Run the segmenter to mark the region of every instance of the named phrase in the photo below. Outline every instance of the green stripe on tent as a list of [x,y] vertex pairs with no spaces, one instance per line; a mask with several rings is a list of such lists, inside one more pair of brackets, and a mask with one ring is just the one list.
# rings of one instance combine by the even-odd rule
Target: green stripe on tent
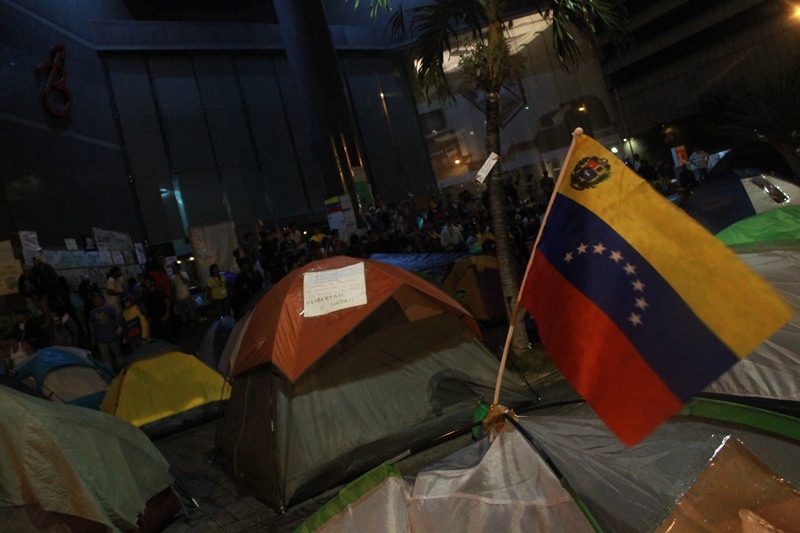
[[759,408],[736,403],[704,398],[695,398],[678,414],[709,418],[733,422],[764,430],[800,441],[800,419],[790,416]]
[[796,243],[800,238],[800,206],[788,206],[780,208],[776,208],[740,221],[719,232],[716,237],[728,246],[751,244],[757,243],[764,244]]
[[307,519],[300,527],[296,529],[294,533],[312,533],[319,529],[328,521],[342,512],[349,506],[382,484],[387,478],[392,477],[402,478],[400,471],[394,466],[387,463],[383,463],[346,486],[332,499]]

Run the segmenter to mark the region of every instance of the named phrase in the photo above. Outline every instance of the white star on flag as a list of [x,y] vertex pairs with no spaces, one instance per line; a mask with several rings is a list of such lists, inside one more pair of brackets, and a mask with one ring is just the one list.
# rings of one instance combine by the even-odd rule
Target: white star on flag
[[635,274],[636,269],[637,268],[629,263],[628,262],[624,268],[623,266],[623,268],[628,275],[632,275]]
[[642,281],[638,279],[634,282],[632,282],[635,291],[638,291],[643,292],[645,285],[645,284],[641,282]]
[[589,246],[585,245],[587,244],[581,243],[577,248],[578,253],[581,254],[586,253],[587,247]]
[[568,252],[565,257],[564,260],[565,262],[569,263],[573,258],[572,252]]
[[619,251],[613,251],[610,256],[610,260],[611,258],[615,263],[619,263],[619,262],[624,259]]
[[632,313],[630,317],[628,317],[628,319],[633,325],[634,326],[641,325],[642,323],[641,316],[635,313]]
[[595,255],[596,254],[598,254],[602,255],[606,248],[603,244],[602,242],[594,246],[593,246]]
[[640,309],[643,310],[649,305],[646,301],[644,297],[640,297],[642,298],[635,298],[636,302],[635,306]]

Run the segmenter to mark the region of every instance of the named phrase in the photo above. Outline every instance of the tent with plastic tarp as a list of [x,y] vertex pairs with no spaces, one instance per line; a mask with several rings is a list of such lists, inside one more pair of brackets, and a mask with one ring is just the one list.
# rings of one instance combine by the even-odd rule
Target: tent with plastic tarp
[[53,346],[39,350],[15,371],[15,378],[33,387],[51,400],[94,409],[98,409],[115,374],[107,365],[92,357],[88,351],[69,347]]
[[[777,415],[781,420],[774,427],[782,427],[794,436],[742,424],[745,419],[760,421],[777,416],[755,409],[734,422],[713,419],[711,410],[696,416],[692,404],[634,447],[625,447],[594,414],[587,404],[578,401],[539,408],[519,417],[519,429],[507,423],[493,443],[487,437],[420,471],[415,477],[402,477],[396,468],[386,464],[348,486],[304,523],[297,532],[402,531],[526,532],[571,533],[581,531],[616,533],[667,532],[800,531],[800,493],[794,487],[800,486],[798,419]],[[743,524],[761,523],[766,529],[744,529]]]
[[[242,321],[242,329],[230,340],[236,347],[233,357],[233,389],[219,436],[216,459],[230,469],[256,496],[279,510],[360,474],[398,454],[449,431],[470,426],[473,410],[493,394],[500,363],[480,341],[478,323],[465,309],[439,289],[409,272],[378,262],[345,257],[336,257],[312,263],[291,273],[267,292]],[[350,267],[363,270],[364,303],[312,317],[304,301],[304,278],[312,272],[335,279],[338,273]],[[534,394],[514,375],[507,376],[500,396],[510,406],[534,402]]]
[[740,361],[703,391],[710,395],[729,395],[740,401],[787,413],[800,414],[800,274],[800,207],[788,207],[757,215],[736,223],[716,236],[729,245],[750,268],[769,282],[794,309],[795,313],[790,321],[755,349],[748,357]]
[[192,355],[181,352],[177,347],[165,342],[156,342],[144,345],[135,351],[125,360],[123,368],[111,384],[101,406],[102,411],[116,416],[140,428],[152,438],[188,428],[221,416],[230,393],[230,385],[223,377]]
[[694,189],[691,194],[680,204],[681,208],[710,231],[715,234],[740,220],[775,209],[800,205],[800,156],[783,146],[763,141],[752,141],[735,146],[713,167],[707,178]]
[[182,506],[180,500],[172,488],[173,480],[168,471],[170,467],[159,451],[143,433],[129,424],[100,412],[38,399],[0,386],[0,449],[3,465],[0,469],[0,531],[80,531],[84,532],[131,531],[149,532],[160,531]]

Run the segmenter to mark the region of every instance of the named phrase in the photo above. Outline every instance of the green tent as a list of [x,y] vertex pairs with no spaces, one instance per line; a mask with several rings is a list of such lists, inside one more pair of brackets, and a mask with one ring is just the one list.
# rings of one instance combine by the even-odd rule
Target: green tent
[[[180,507],[180,501],[171,489],[173,480],[168,471],[169,465],[145,434],[128,423],[101,412],[43,400],[0,386],[0,527],[0,531],[17,531],[40,530],[58,526],[80,524],[83,531],[106,530],[120,531],[147,530],[143,525],[156,510],[147,503],[165,500],[172,509],[165,514],[170,518]],[[162,514],[163,508],[159,508],[155,514]]]
[[760,248],[768,247],[773,248],[797,248],[800,243],[800,206],[789,206],[772,210],[747,218],[736,223],[719,232],[716,236],[720,240],[738,251],[745,246],[751,247],[756,246]]

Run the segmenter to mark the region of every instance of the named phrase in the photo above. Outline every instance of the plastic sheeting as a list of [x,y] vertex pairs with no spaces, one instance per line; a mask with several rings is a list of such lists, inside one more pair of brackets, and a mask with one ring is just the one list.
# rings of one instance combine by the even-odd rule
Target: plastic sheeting
[[456,262],[470,254],[463,252],[448,252],[446,253],[435,253],[413,254],[406,253],[392,254],[388,253],[374,254],[370,255],[369,259],[391,265],[408,271],[423,272],[428,272],[447,269]]
[[800,486],[800,464],[796,459],[800,454],[800,443],[737,424],[683,416],[673,417],[635,447],[625,447],[604,425],[585,403],[560,408],[544,409],[520,418],[520,422],[533,436],[580,497],[604,531],[619,533],[639,533],[653,530],[662,523],[707,467],[727,437],[735,438],[769,468],[794,486]]
[[748,357],[740,361],[708,387],[704,392],[784,400],[800,401],[800,250],[769,250],[760,252],[739,254],[739,258],[773,285],[779,293],[795,310],[793,318],[783,327],[755,349]]
[[[319,531],[515,531],[521,522],[531,531],[566,533],[583,530],[577,525],[555,521],[533,527],[526,521],[539,503],[560,501],[559,493],[542,458],[552,461],[558,475],[564,478],[579,505],[586,510],[586,521],[605,533],[633,533],[652,532],[662,525],[660,532],[703,533],[763,532],[758,529],[741,529],[739,521],[756,523],[759,518],[790,533],[798,530],[798,494],[794,487],[800,486],[799,442],[742,425],[685,415],[673,417],[635,447],[625,447],[602,423],[586,403],[545,407],[519,417],[519,423],[532,437],[543,455],[539,457],[516,430],[505,431],[492,446],[486,438],[421,471],[415,479],[388,478],[369,492],[350,498],[347,508],[338,503],[338,509],[323,509],[306,524],[320,526],[320,517],[330,518]],[[736,529],[716,528],[735,523]],[[348,486],[341,494],[351,493]],[[511,448],[498,451],[499,446]]]
[[99,412],[37,399],[0,386],[0,435],[0,525],[2,530],[5,508],[29,505],[36,505],[45,510],[79,517],[103,524],[115,530],[135,531],[138,517],[145,509],[148,500],[172,484],[168,471],[169,465],[157,449],[143,433],[129,424]]
[[575,502],[543,460],[516,430],[509,425],[492,444],[486,438],[450,458],[446,467],[432,469],[419,473],[413,483],[394,477],[387,477],[384,482],[316,530],[325,533],[360,531],[393,533],[407,531],[455,531],[473,533],[518,533],[536,531],[579,533],[590,533],[594,530]]
[[800,533],[800,492],[765,466],[736,439],[726,439],[710,461],[708,466],[680,501],[673,511],[654,533],[668,533],[672,532],[693,533]]

